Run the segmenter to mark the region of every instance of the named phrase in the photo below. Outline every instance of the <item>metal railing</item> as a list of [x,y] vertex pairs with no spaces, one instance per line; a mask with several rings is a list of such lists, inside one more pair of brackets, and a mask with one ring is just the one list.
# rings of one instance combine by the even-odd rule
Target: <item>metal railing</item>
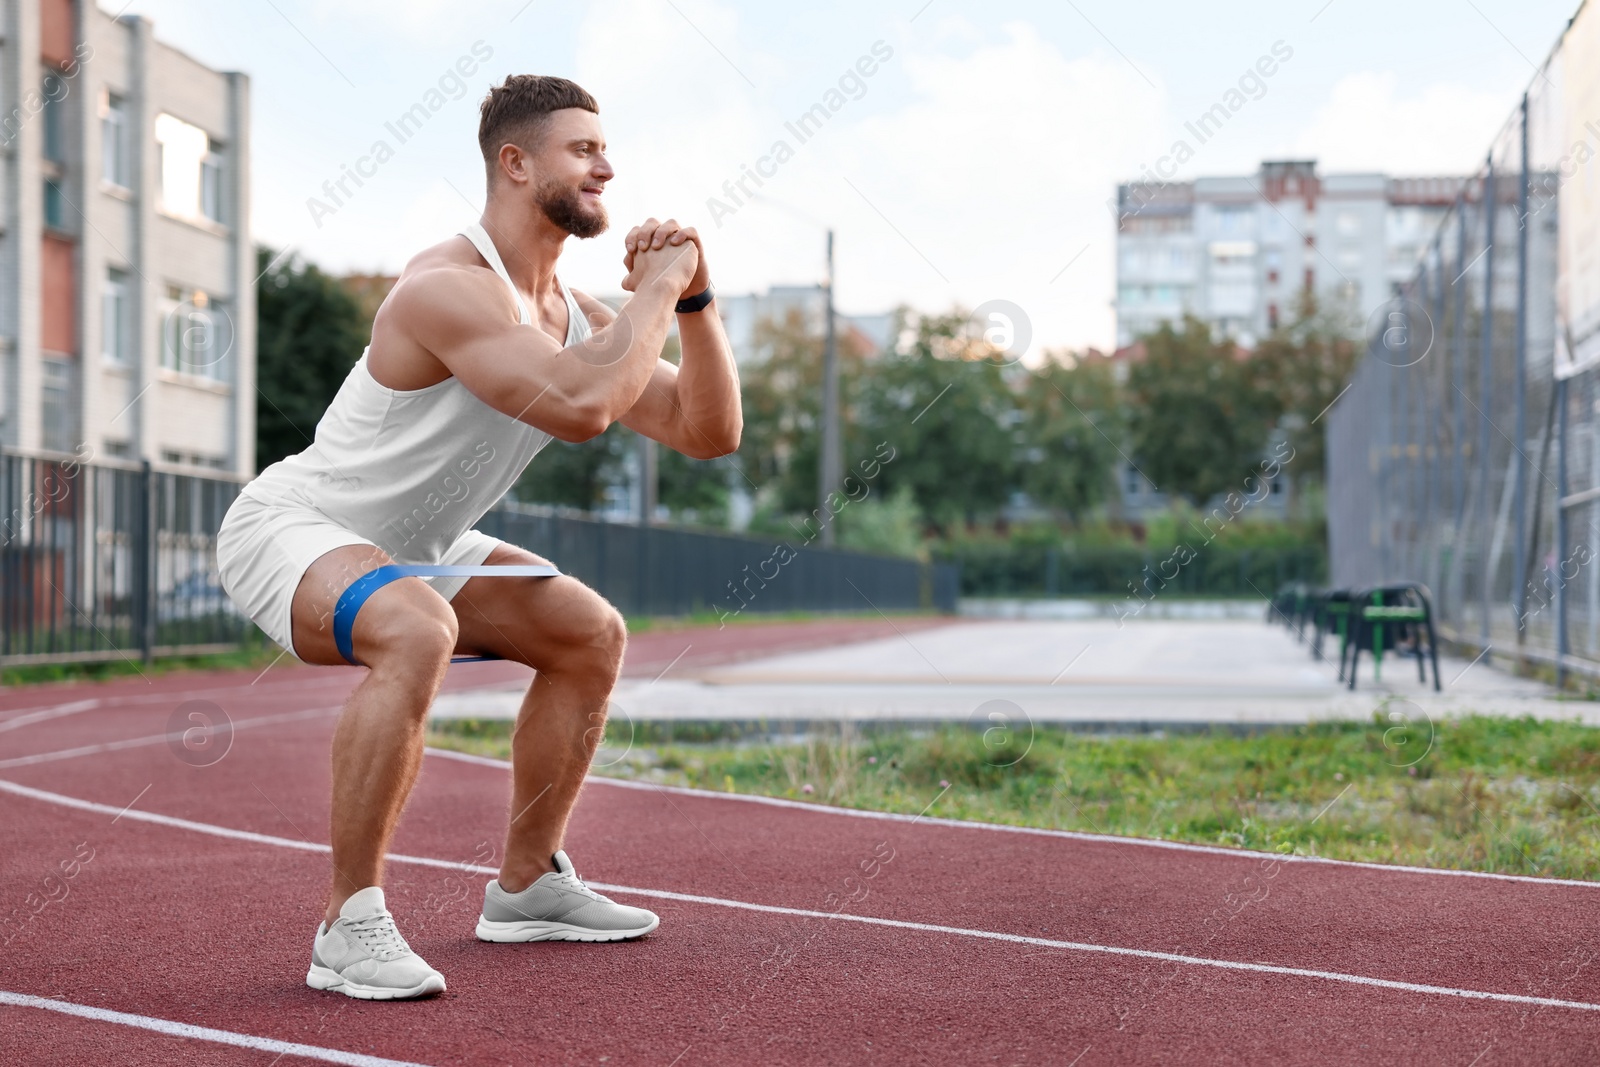
[[[177,471],[56,454],[0,453],[0,665],[53,663],[220,652],[263,637],[229,600],[218,579],[215,551],[216,533],[243,480],[225,474]],[[700,530],[625,525],[504,501],[478,524],[484,532],[535,551],[598,590],[624,614],[679,615],[705,611],[725,620],[748,612],[957,610],[958,568],[854,552],[801,547]]]
[[801,546],[703,530],[615,523],[564,515],[553,508],[504,502],[477,524],[483,532],[536,552],[600,592],[623,613],[674,615],[708,611],[723,620],[747,612],[929,610],[954,613],[957,605],[959,574],[958,567],[852,551]]
[[83,461],[74,456],[28,455],[0,452],[0,662],[11,664],[83,661],[213,652],[235,647],[251,629],[222,590],[215,570],[215,533],[241,482],[225,475],[179,473],[143,465]]

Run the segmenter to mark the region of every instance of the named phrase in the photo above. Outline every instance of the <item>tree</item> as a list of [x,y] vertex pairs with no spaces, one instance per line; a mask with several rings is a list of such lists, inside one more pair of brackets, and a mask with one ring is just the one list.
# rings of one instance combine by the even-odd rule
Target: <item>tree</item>
[[[784,513],[809,513],[818,507],[823,339],[810,331],[798,309],[790,309],[783,321],[764,319],[756,323],[753,337],[759,358],[742,373],[742,397],[745,425],[738,457],[749,484],[773,499],[777,509]],[[851,399],[865,373],[865,353],[854,345],[849,334],[842,332],[839,341],[840,394],[844,426],[852,424]],[[847,439],[846,468],[853,462]]]
[[1133,364],[1128,376],[1129,432],[1135,463],[1158,488],[1200,506],[1217,494],[1239,488],[1262,460],[1277,407],[1276,399],[1263,379],[1261,361],[1242,357],[1231,340],[1213,341],[1207,323],[1187,315],[1180,333],[1167,323],[1143,338],[1146,358]]
[[365,321],[357,304],[335,278],[293,256],[267,270],[276,254],[271,248],[257,246],[257,417],[256,450],[258,469],[309,446],[317,424],[370,338],[370,323]]
[[943,315],[924,316],[915,321],[914,338],[871,366],[859,384],[854,421],[846,426],[847,456],[872,457],[880,446],[892,448],[893,458],[880,464],[878,491],[893,495],[901,486],[908,486],[921,513],[940,526],[993,514],[1009,500],[1017,476],[1018,450],[1013,431],[1023,418],[1001,365],[992,359],[993,350],[967,333],[967,314],[959,309]]
[[1108,362],[1090,357],[1075,359],[1064,354],[1047,356],[1043,365],[1023,380],[1019,401],[1023,412],[1020,486],[1037,504],[1063,512],[1075,521],[1107,497],[1119,457],[1113,442],[1123,437],[1117,407],[1117,387]]
[[1281,425],[1294,452],[1292,474],[1296,479],[1321,483],[1325,470],[1325,413],[1349,382],[1360,354],[1360,322],[1349,310],[1321,306],[1309,292],[1298,302],[1293,320],[1275,330],[1257,346],[1256,355],[1267,384],[1274,394]]
[[619,423],[613,423],[605,432],[587,441],[574,443],[552,440],[534,458],[513,488],[512,495],[522,502],[564,505],[589,510],[604,507],[609,488],[624,481],[628,452],[636,446],[636,436]]

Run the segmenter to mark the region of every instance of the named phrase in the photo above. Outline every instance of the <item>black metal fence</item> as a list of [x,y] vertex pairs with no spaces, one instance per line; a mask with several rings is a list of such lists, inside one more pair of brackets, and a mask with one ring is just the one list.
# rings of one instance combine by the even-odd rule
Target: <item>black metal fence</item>
[[[260,635],[224,593],[217,576],[215,534],[243,481],[225,474],[183,473],[61,455],[25,455],[0,451],[0,665],[87,661],[226,651]],[[730,534],[610,523],[533,506],[501,504],[479,523],[484,532],[537,552],[599,591],[625,614],[679,615],[705,611],[725,620],[749,612],[955,610],[959,579],[955,566],[762,541]]]
[[709,611],[722,620],[745,612],[934,610],[954,613],[960,584],[957,566],[798,545],[706,531],[620,524],[561,514],[552,508],[504,503],[477,524],[483,532],[534,551],[602,593],[623,613],[678,615]]
[[214,535],[240,484],[224,475],[197,475],[155,470],[148,465],[84,462],[77,458],[0,453],[0,662],[11,664],[82,661],[220,651],[237,645],[251,629],[217,583]]

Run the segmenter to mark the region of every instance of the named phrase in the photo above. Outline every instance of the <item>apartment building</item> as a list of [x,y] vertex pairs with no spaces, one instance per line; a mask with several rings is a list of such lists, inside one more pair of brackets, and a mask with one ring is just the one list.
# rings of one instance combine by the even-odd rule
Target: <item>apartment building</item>
[[215,71],[155,39],[150,21],[134,15],[111,16],[89,0],[20,0],[0,7],[0,301],[0,445],[31,452],[75,452],[84,457],[148,461],[160,466],[254,473],[255,337],[254,259],[249,230],[249,79],[241,73]]
[[1255,175],[1199,178],[1189,182],[1131,182],[1117,187],[1117,327],[1119,348],[1166,322],[1178,323],[1187,312],[1209,322],[1219,335],[1232,337],[1247,347],[1292,315],[1301,292],[1312,291],[1325,306],[1340,305],[1364,320],[1399,290],[1466,179],[1458,177],[1389,177],[1375,173],[1319,174],[1314,161],[1267,161]]

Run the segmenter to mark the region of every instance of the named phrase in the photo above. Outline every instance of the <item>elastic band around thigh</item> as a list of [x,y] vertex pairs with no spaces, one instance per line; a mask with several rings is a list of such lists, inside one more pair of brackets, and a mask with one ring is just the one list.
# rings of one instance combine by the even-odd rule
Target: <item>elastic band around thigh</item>
[[341,656],[351,664],[360,665],[353,652],[353,628],[357,615],[370,596],[385,585],[404,577],[552,577],[562,575],[559,569],[551,565],[422,565],[386,564],[359,576],[339,597],[334,610],[333,633],[336,646]]

